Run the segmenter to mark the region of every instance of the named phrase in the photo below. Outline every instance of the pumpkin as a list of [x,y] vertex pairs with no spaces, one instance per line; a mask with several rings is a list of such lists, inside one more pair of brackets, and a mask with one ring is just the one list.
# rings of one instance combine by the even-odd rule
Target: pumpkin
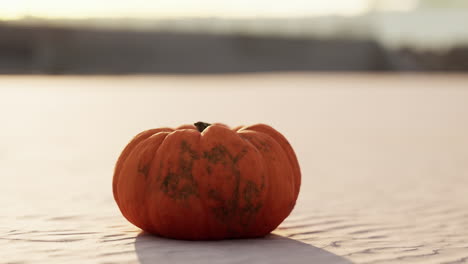
[[299,164],[292,148],[284,136],[268,125],[260,124],[239,127],[232,129],[225,125],[198,122],[193,125],[185,125],[175,129],[167,128],[152,129],[142,132],[133,138],[125,148],[117,161],[113,178],[113,195],[122,214],[130,222],[147,232],[169,238],[191,240],[213,240],[233,238],[251,238],[265,236],[275,229],[292,211],[299,193],[301,178]]

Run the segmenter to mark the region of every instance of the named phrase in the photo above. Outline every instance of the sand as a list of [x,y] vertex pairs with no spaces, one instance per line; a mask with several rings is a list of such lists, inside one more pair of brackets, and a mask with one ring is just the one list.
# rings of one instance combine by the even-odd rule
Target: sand
[[[468,77],[441,75],[399,75],[271,74],[273,75],[122,77],[0,77],[0,263],[11,263],[306,263],[467,263],[468,256]],[[168,240],[141,233],[121,216],[112,198],[111,181],[114,163],[120,151],[133,135],[146,128],[162,126],[172,126],[196,121],[220,121],[233,125],[263,122],[271,124],[286,135],[298,154],[303,174],[303,184],[297,205],[291,216],[270,236],[264,239],[215,242],[192,242]]]

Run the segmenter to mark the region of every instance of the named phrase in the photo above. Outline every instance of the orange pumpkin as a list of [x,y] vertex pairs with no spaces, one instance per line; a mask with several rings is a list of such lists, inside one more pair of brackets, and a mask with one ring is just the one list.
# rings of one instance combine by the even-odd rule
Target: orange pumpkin
[[113,179],[113,191],[114,197],[122,213],[131,223],[148,232],[166,237],[178,239],[197,240],[262,237],[274,230],[290,213],[294,206],[299,192],[301,179],[299,164],[292,148],[284,136],[269,126],[260,124],[231,129],[223,124],[210,124],[199,122],[192,125],[185,125],[175,129],[167,128],[150,129],[139,134],[124,148],[117,162]]

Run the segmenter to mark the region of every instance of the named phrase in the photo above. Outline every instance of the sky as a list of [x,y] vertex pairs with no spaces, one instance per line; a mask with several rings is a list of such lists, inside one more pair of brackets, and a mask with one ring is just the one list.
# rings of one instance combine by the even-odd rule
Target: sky
[[82,0],[78,1],[62,0],[0,0],[0,19],[16,19],[26,16],[49,18],[78,18],[101,17],[142,17],[146,18],[191,17],[266,17],[270,16],[279,17],[326,15],[356,15],[366,12],[373,3],[377,1],[390,4],[399,8],[403,8],[409,4],[413,3],[417,0]]

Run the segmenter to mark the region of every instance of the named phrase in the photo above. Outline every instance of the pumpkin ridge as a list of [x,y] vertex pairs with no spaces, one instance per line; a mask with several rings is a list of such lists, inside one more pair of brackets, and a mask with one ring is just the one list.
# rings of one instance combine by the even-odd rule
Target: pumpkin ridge
[[[260,152],[262,157],[265,161],[265,165],[271,162],[283,162],[274,159],[282,156],[286,158],[285,162],[288,163],[292,173],[293,171],[293,165],[288,161],[287,154],[278,142],[272,137],[268,134],[260,132],[246,128],[238,132],[239,135],[252,143],[256,149]],[[278,153],[270,151],[273,146],[265,147],[266,141],[265,143],[265,139],[271,142],[271,144],[276,144]],[[288,204],[289,211],[286,215],[282,216],[284,218],[277,224],[279,225],[291,212],[293,208],[295,203],[291,204]],[[287,181],[291,180],[292,187],[294,188],[294,174],[292,177],[285,180]],[[267,192],[271,193],[273,186],[270,184],[266,190]],[[277,177],[283,177],[288,175],[277,175]],[[292,193],[296,196],[294,190]],[[280,194],[276,193],[274,194],[277,196]],[[275,203],[277,201],[269,201]],[[275,229],[278,226],[274,226]],[[288,194],[286,192],[284,195]]]
[[[135,179],[136,184],[140,183],[142,178],[140,175],[143,171],[144,181],[145,183],[148,179],[148,170],[144,171],[141,167],[145,167],[150,164],[156,154],[156,151],[163,140],[167,136],[168,132],[157,132],[150,136],[142,139],[135,145],[133,147],[128,155],[122,164],[119,174],[121,174],[129,170],[134,173],[127,174],[119,178],[128,180],[131,178]],[[136,215],[140,215],[129,208],[136,207],[128,204],[135,203],[135,198],[138,197],[134,190],[128,190],[122,195],[127,201],[122,208],[122,212],[125,212],[124,215],[129,221],[143,229],[147,227],[147,222]],[[143,199],[139,205],[139,207],[146,208],[146,195],[143,195]],[[158,143],[153,140],[158,140],[156,137],[160,135],[165,137]],[[132,160],[136,167],[136,171],[132,170]],[[146,162],[143,160],[148,153],[149,157]]]
[[[300,168],[297,157],[290,143],[282,134],[278,132],[270,126],[263,124],[258,124],[252,126],[246,127],[243,131],[248,130],[253,131],[267,135],[279,144],[283,150],[287,157],[293,169],[294,177],[294,183],[296,196],[296,200],[300,190],[301,180],[301,173]],[[273,135],[269,133],[273,133]]]
[[[194,147],[188,142],[193,142],[194,136],[200,138],[200,134],[194,129],[187,129],[183,128],[168,134],[157,150],[157,154],[152,163],[157,176],[153,185],[155,196],[152,198],[155,205],[169,203],[178,204],[182,207],[189,208],[193,200],[190,198],[199,196],[198,183],[194,177],[192,172],[194,161],[198,159],[199,155]],[[149,206],[150,216],[152,223],[153,229],[162,230],[166,230],[172,227],[174,223],[170,221],[167,212],[162,212],[153,207]],[[158,234],[169,237],[182,237],[181,233],[172,233],[167,232],[157,232]],[[162,165],[169,159],[173,165],[167,166]],[[179,161],[184,166],[183,172],[179,170]],[[170,147],[174,145],[178,148]],[[175,168],[178,170],[170,170]]]
[[150,129],[142,132],[138,134],[134,137],[130,141],[126,146],[120,155],[116,163],[114,170],[113,184],[112,185],[113,191],[113,195],[120,209],[119,196],[116,187],[118,184],[120,177],[121,168],[130,154],[140,142],[160,132],[173,131],[173,129],[169,128],[158,128],[156,129]]
[[220,207],[212,208],[213,212],[218,219],[225,223],[230,219],[232,220],[232,216],[235,216],[237,209],[239,201],[240,174],[239,170],[236,166],[239,154],[235,157],[227,150],[225,146],[219,144],[219,145],[212,147],[210,151],[206,151],[203,153],[203,157],[208,160],[209,163],[215,164],[222,163],[224,167],[229,165],[226,161],[226,157],[231,163],[229,166],[235,177],[234,189],[231,198],[227,201],[220,199],[220,195],[217,195],[217,191],[214,189],[209,189],[209,196],[219,200],[223,201],[225,205]]
[[[254,201],[256,190],[263,190],[259,188],[255,188],[256,184],[248,178],[244,178],[242,173],[246,173],[245,168],[242,170],[239,163],[246,154],[254,151],[256,158],[261,158],[260,155],[251,143],[243,139],[234,131],[225,126],[214,126],[213,130],[203,136],[218,137],[228,140],[230,136],[237,138],[236,150],[235,154],[228,150],[231,148],[223,142],[214,144],[210,148],[203,150],[201,155],[207,162],[207,169],[217,164],[222,166],[229,172],[232,177],[231,189],[228,196],[224,195],[214,188],[209,188],[206,192],[206,196],[209,200],[216,201],[213,205],[204,206],[215,216],[215,218],[227,228],[228,238],[241,237],[248,233],[248,229],[260,209],[263,205],[257,205],[262,201]],[[265,186],[263,181],[262,186]]]
[[[251,200],[253,195],[258,196],[263,192],[268,192],[267,186],[269,186],[269,179],[265,176],[266,174],[267,163],[264,156],[262,154],[257,148],[249,139],[250,138],[245,137],[240,133],[237,130],[237,135],[244,140],[246,144],[250,145],[252,149],[256,151],[260,159],[263,164],[263,171],[261,174],[261,183],[260,187],[256,186],[250,179],[247,183],[247,186],[245,187],[243,192],[244,198],[247,204],[243,209],[247,215],[246,218],[248,219],[242,219],[248,223],[248,222],[252,221],[252,218],[257,217],[261,214],[261,212],[264,207],[265,201],[263,201],[256,206],[254,206]],[[249,186],[249,182],[254,184],[253,186]],[[269,193],[264,193],[265,197],[267,197]],[[262,234],[262,231],[258,232]],[[263,221],[261,224],[264,225]]]

